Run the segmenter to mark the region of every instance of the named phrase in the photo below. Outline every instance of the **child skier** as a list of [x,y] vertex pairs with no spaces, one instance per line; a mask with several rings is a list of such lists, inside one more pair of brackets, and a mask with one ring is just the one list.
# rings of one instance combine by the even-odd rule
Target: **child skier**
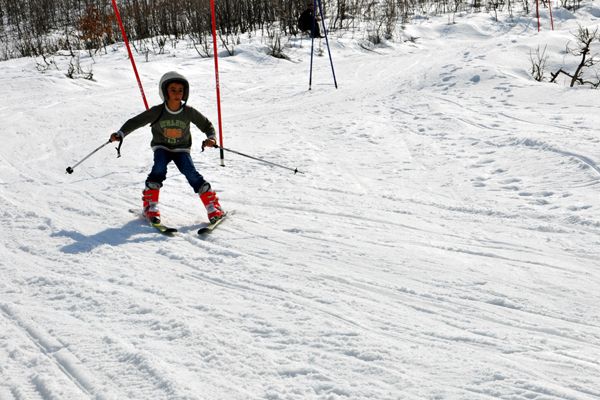
[[224,216],[216,194],[211,188],[211,186],[196,169],[190,155],[192,141],[190,129],[190,123],[196,125],[208,138],[202,142],[202,147],[216,147],[215,131],[211,122],[203,115],[195,109],[187,105],[189,94],[189,81],[179,73],[172,71],[163,75],[159,84],[159,95],[164,102],[147,110],[125,122],[118,132],[111,134],[109,141],[121,141],[131,132],[150,123],[152,135],[151,147],[154,152],[154,164],[145,182],[145,187],[143,191],[143,214],[152,224],[160,224],[160,212],[158,208],[159,192],[166,177],[168,164],[173,161],[179,170],[185,177],[206,208],[211,224]]

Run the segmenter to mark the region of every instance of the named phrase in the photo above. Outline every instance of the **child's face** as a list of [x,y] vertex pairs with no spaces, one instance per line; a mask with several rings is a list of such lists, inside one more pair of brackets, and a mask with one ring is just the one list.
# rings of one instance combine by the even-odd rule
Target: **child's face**
[[170,84],[169,84],[167,88],[167,97],[169,101],[176,101],[181,102],[183,98],[184,94],[184,85],[180,83],[175,82]]

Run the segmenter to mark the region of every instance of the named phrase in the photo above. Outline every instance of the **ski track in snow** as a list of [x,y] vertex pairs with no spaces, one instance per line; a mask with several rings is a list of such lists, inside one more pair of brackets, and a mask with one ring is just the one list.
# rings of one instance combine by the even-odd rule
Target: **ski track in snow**
[[[14,132],[0,151],[0,214],[5,222],[0,268],[0,399],[443,399],[588,400],[600,398],[600,318],[598,311],[600,223],[597,210],[600,150],[594,91],[570,90],[558,85],[533,82],[527,75],[528,52],[538,39],[529,20],[491,24],[486,15],[459,16],[453,26],[434,18],[407,25],[406,33],[419,38],[415,43],[392,43],[367,52],[356,38],[338,37],[331,42],[340,89],[334,89],[327,57],[316,57],[312,91],[305,86],[310,46],[297,40],[288,49],[295,63],[269,58],[255,44],[238,45],[238,55],[222,59],[221,81],[226,132],[224,146],[305,171],[298,176],[226,153],[226,169],[218,166],[218,151],[192,152],[199,169],[216,188],[224,206],[237,212],[210,235],[194,235],[204,218],[200,202],[173,167],[161,195],[163,218],[181,232],[170,238],[159,235],[127,210],[140,204],[141,186],[152,162],[147,131],[129,135],[118,160],[111,145],[67,176],[63,171],[141,109],[123,48],[98,58],[94,70],[97,82],[65,80],[59,72],[40,75],[28,59],[4,62],[0,83],[12,95],[0,101],[0,109],[13,109],[7,120]],[[163,72],[176,68],[192,79],[192,102],[214,121],[211,62],[182,47],[139,66],[151,104],[159,100],[153,89]],[[567,39],[577,21],[560,12],[557,32],[539,34],[549,40]],[[34,98],[20,94],[20,89],[62,99],[37,107]],[[582,9],[578,18],[593,21],[595,5]]]

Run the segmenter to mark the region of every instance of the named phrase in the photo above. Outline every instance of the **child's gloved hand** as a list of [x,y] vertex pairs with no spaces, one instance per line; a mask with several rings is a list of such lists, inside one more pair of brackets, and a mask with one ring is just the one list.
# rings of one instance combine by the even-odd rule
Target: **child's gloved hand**
[[114,132],[116,133],[112,133],[109,139],[109,142],[120,141],[123,139],[123,135],[122,132]]
[[207,138],[209,139],[205,139],[202,143],[202,149],[203,151],[205,147],[218,147],[217,144],[216,140],[212,138]]

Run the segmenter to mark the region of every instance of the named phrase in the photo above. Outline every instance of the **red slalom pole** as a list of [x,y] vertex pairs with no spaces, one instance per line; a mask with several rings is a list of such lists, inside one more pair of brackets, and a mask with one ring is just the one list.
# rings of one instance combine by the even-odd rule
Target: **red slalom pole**
[[120,28],[128,53],[137,81],[142,97],[144,104],[146,109],[150,109],[149,108],[143,88],[136,66],[134,58],[130,48],[130,46],[124,26],[121,17],[118,7],[116,3],[116,0],[112,0],[113,9],[114,9],[117,20],[119,24]]
[[222,131],[222,123],[221,110],[219,74],[218,61],[217,44],[216,29],[215,0],[210,0],[212,20],[213,51],[214,55],[215,76],[216,84],[216,92],[217,104],[218,120],[219,136],[220,152],[221,166],[224,166],[223,136]]

